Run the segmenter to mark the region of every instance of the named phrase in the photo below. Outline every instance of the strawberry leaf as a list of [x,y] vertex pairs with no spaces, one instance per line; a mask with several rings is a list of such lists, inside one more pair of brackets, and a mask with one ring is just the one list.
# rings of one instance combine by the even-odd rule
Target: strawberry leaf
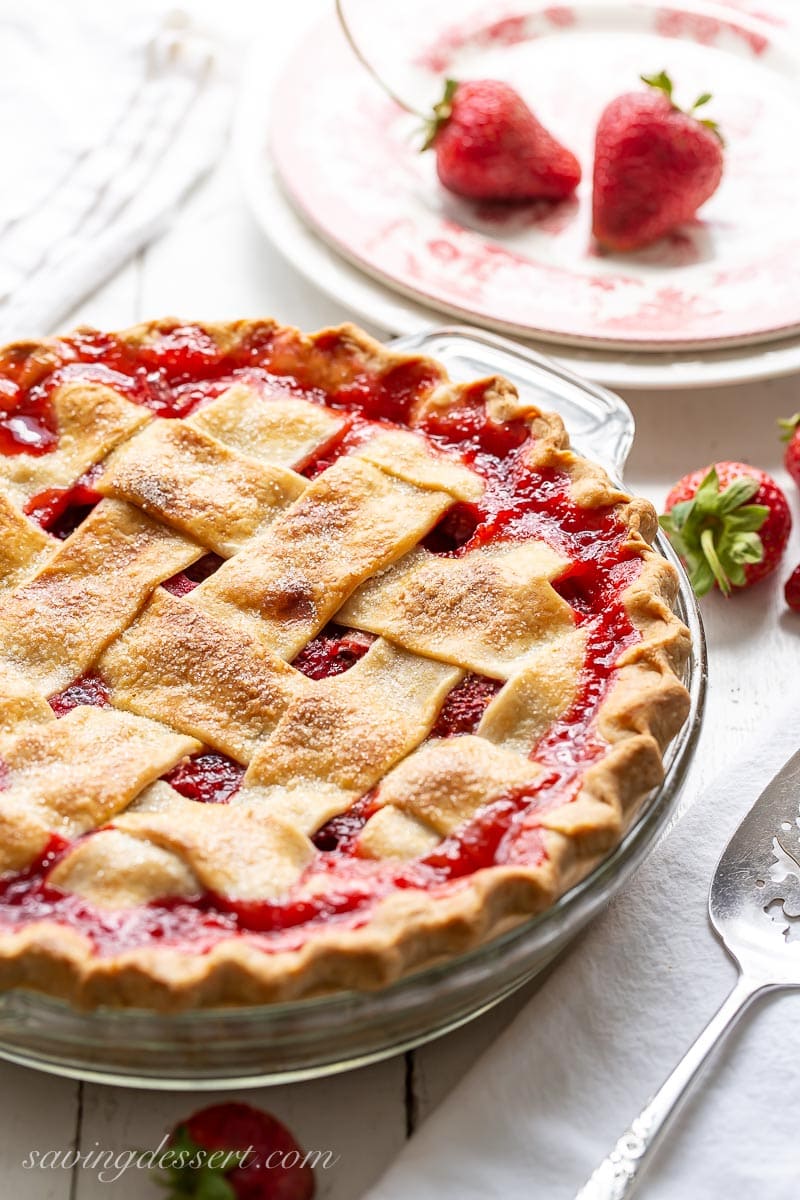
[[719,557],[712,530],[707,528],[702,531],[700,539],[703,559],[710,569],[714,579],[724,594],[728,594],[731,582],[729,574],[725,569]]
[[647,85],[663,92],[666,97],[671,101],[673,97],[673,82],[665,69],[656,74],[650,75],[640,75],[640,79]]
[[782,431],[781,436],[781,440],[787,442],[791,440],[795,432],[800,426],[800,413],[796,413],[791,418],[778,420],[778,425]]
[[713,589],[715,582],[714,574],[710,565],[705,559],[700,559],[690,575],[690,582],[696,595],[701,598]]
[[730,547],[729,556],[731,561],[739,564],[758,563],[763,559],[763,543],[757,533],[748,533],[736,538],[734,544]]
[[[708,104],[712,98],[712,93],[704,92],[699,95],[690,109],[686,110],[680,108],[674,100],[674,83],[665,69],[656,74],[650,75],[640,75],[641,81],[653,88],[663,93],[677,111],[685,112],[689,116],[694,117],[698,109]],[[698,117],[697,120],[699,124],[713,132],[723,146],[725,145],[718,123],[712,119]]]
[[769,512],[765,505],[749,505],[729,516],[726,526],[732,533],[754,533],[760,530]]
[[186,1126],[180,1126],[174,1133],[169,1146],[171,1156],[170,1165],[165,1165],[163,1173],[154,1179],[157,1184],[166,1189],[168,1200],[236,1200],[236,1192],[227,1177],[246,1157],[246,1151],[226,1151],[224,1165],[211,1167],[202,1159],[208,1154],[190,1135]]
[[734,480],[721,492],[717,471],[713,467],[704,478],[691,499],[679,503],[660,518],[660,523],[686,566],[693,587],[698,597],[706,594],[716,585],[725,596],[735,587],[743,587],[747,584],[746,565],[761,563],[764,556],[764,545],[758,533],[769,516],[768,506],[749,503],[759,490],[759,481],[753,477],[741,477]]
[[726,144],[718,124],[715,120],[709,119],[699,119],[699,124],[708,129],[715,135],[723,146]]
[[443,126],[450,118],[452,114],[452,102],[458,87],[458,81],[447,78],[442,98],[433,106],[432,117],[426,121],[424,128],[424,141],[420,151],[425,151],[432,148],[438,134]]
[[221,1173],[204,1169],[201,1173],[200,1185],[195,1194],[196,1200],[235,1200],[236,1193],[229,1182],[225,1179]]
[[720,515],[728,514],[741,507],[754,497],[758,490],[759,485],[756,479],[751,477],[734,480],[728,487],[717,499],[716,493],[713,494],[712,504],[716,500],[718,505],[717,510]]

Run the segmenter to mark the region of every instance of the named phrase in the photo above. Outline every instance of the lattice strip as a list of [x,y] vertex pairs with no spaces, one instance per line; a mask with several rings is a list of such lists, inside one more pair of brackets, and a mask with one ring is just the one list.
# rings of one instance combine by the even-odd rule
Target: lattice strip
[[295,828],[260,811],[254,812],[244,805],[202,805],[182,797],[162,785],[139,801],[115,821],[117,827],[135,836],[145,837],[182,856],[205,887],[219,894],[244,899],[270,898],[282,894],[300,875],[314,853],[312,844]]
[[553,642],[548,642],[526,657],[526,666],[508,681],[488,705],[476,732],[492,742],[526,756],[553,723],[570,709],[579,691],[586,647],[586,632],[581,629],[575,629]]
[[281,393],[264,396],[244,384],[235,384],[218,398],[198,410],[186,423],[213,436],[234,449],[265,462],[286,467],[298,467],[333,438],[348,423],[346,418],[314,403]]
[[189,602],[223,621],[238,625],[252,636],[262,638],[278,655],[290,660],[323,627],[359,583],[397,559],[426,534],[453,501],[447,492],[417,488],[353,457],[345,457],[316,479],[295,504],[277,517],[268,530],[191,593]]
[[360,852],[371,857],[410,857],[425,853],[475,814],[482,806],[514,789],[534,785],[541,772],[541,767],[507,750],[494,746],[480,737],[466,736],[452,739],[435,739],[423,745],[386,775],[378,791],[377,800],[382,807],[366,824],[359,840]]
[[20,870],[44,848],[51,832],[70,839],[101,825],[128,806],[141,790],[186,755],[200,750],[200,743],[140,717],[110,709],[80,706],[57,721],[23,726],[16,734],[0,737],[0,753],[6,773],[6,786],[0,793],[0,813],[13,829],[21,810],[27,814],[23,842],[13,837],[0,843],[0,870]]
[[343,607],[338,618],[344,624],[392,638],[413,651],[452,662],[482,674],[503,679],[524,666],[527,656],[536,653],[542,644],[570,635],[574,628],[574,612],[547,582],[566,568],[567,561],[542,542],[531,542],[478,548],[457,558],[444,558],[420,549],[414,550],[383,575],[365,582]]
[[356,456],[407,482],[423,488],[439,488],[449,492],[455,499],[474,502],[481,498],[485,486],[483,480],[476,474],[461,463],[439,453],[434,454],[424,440],[417,434],[398,430],[380,433],[355,452]]
[[45,697],[27,680],[11,669],[0,664],[0,734],[15,732],[22,723],[38,723],[55,720],[54,714]]
[[103,500],[36,575],[15,590],[0,594],[0,661],[23,671],[46,695],[58,691],[93,664],[111,640],[127,628],[153,588],[197,559],[202,552],[200,547],[155,522],[132,507],[115,500]]
[[115,705],[165,722],[246,764],[261,739],[265,738],[294,698],[307,692],[311,685],[307,679],[241,630],[217,622],[186,602],[159,588],[138,620],[107,650],[98,667],[112,687],[111,699]]
[[156,420],[112,453],[96,486],[101,493],[127,501],[225,557],[232,555],[302,493],[308,483],[302,476],[278,466],[267,465],[234,451],[215,438],[178,420]]
[[0,488],[0,589],[14,587],[30,576],[56,549],[57,543],[22,513]]
[[150,420],[152,416],[145,407],[130,402],[113,389],[99,383],[71,382],[54,389],[51,399],[53,419],[58,438],[56,448],[46,455],[19,454],[8,456],[0,455],[0,479],[4,479],[12,492],[21,502],[47,489],[68,487],[135,430]]
[[309,834],[332,816],[345,810],[356,798],[371,788],[389,769],[425,737],[435,721],[447,693],[458,683],[463,673],[455,667],[418,657],[379,639],[359,662],[344,674],[318,683],[311,692],[291,704],[269,740],[259,747],[246,774],[238,801],[263,804],[266,810],[287,819]]
[[80,842],[60,861],[50,875],[50,884],[65,892],[79,895],[101,908],[130,908],[166,898],[188,898],[197,896],[204,890],[191,868],[176,854],[142,838],[114,829],[100,831]]
[[[103,903],[119,903],[116,894],[109,895],[93,871],[112,855],[116,860],[117,879],[122,891],[136,896],[139,903],[173,894],[176,882],[184,895],[209,890],[222,896],[243,900],[262,900],[281,895],[297,880],[314,853],[312,843],[294,828],[260,811],[254,812],[245,806],[205,805],[186,799],[161,781],[146,790],[126,811],[115,818],[113,831],[99,833],[68,854],[51,877],[53,884]],[[131,843],[139,842],[138,852]]]

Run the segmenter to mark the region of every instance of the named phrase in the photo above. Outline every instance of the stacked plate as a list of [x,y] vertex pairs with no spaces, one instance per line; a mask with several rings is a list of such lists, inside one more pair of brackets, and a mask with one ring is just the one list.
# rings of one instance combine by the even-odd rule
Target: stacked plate
[[[544,122],[581,157],[585,176],[574,201],[509,207],[469,204],[446,192],[437,182],[433,154],[419,154],[419,122],[390,101],[355,58],[340,29],[330,0],[304,31],[290,21],[254,50],[239,115],[237,140],[248,199],[264,231],[299,270],[359,317],[395,333],[414,333],[441,321],[441,313],[522,339],[596,381],[622,387],[689,387],[756,379],[800,370],[800,225],[797,220],[800,181],[787,164],[800,140],[800,44],[782,16],[780,0],[758,6],[769,16],[752,16],[738,3],[653,3],[648,0],[578,0],[566,5],[527,0],[464,6],[462,0],[345,1],[348,20],[364,52],[395,91],[424,113],[438,99],[444,78],[503,78],[520,91]],[[679,103],[707,90],[713,93],[713,114],[727,137],[724,183],[695,222],[638,254],[601,256],[593,246],[590,231],[592,143],[598,114],[614,95],[637,88],[639,75],[665,69],[674,77]]]

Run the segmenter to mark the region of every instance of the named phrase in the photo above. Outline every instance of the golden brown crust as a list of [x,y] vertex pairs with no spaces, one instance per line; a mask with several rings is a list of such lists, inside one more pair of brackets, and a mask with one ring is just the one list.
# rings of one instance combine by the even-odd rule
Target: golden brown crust
[[11,494],[23,500],[49,488],[69,486],[101,457],[149,420],[147,409],[125,399],[110,387],[92,382],[70,382],[62,384],[54,390],[52,397],[53,412],[59,432],[59,441],[55,451],[45,456],[23,453],[0,458],[0,477]]
[[311,834],[373,787],[428,734],[448,693],[463,673],[452,665],[414,655],[382,639],[377,639],[363,658],[343,674],[324,680],[289,705],[272,737],[253,756],[236,802],[263,804],[264,810],[291,820],[303,832]]
[[530,541],[477,548],[456,559],[441,558],[422,550],[414,550],[377,578],[368,579],[342,607],[339,614],[344,624],[391,638],[412,651],[459,665],[476,672],[501,679],[521,668],[527,657],[546,641],[570,636],[574,630],[574,613],[549,584],[548,578],[560,574],[569,563],[539,541]]
[[99,669],[110,686],[113,705],[173,726],[246,765],[258,744],[275,726],[286,708],[304,687],[306,678],[274,655],[262,644],[209,618],[182,599],[160,589],[153,594],[140,617],[118,638],[100,659]]
[[192,563],[202,552],[201,548],[123,502],[105,498],[30,580],[4,594],[0,619],[0,663],[16,669],[48,695],[65,686],[87,669],[104,647],[127,628],[155,586]]
[[[44,921],[0,934],[0,987],[34,987],[81,1006],[124,1005],[168,1011],[223,1004],[250,1004],[291,999],[342,988],[377,988],[432,960],[462,952],[544,908],[585,875],[614,847],[633,818],[642,797],[662,779],[662,752],[688,714],[688,695],[677,677],[689,650],[689,633],[671,611],[677,588],[677,574],[649,545],[657,527],[652,506],[618,491],[600,468],[572,454],[561,420],[521,401],[508,383],[497,379],[485,391],[489,413],[499,420],[525,416],[536,438],[531,460],[538,466],[556,466],[570,476],[572,498],[582,507],[613,505],[628,533],[628,548],[642,559],[642,571],[622,598],[641,639],[620,656],[616,678],[600,709],[597,728],[609,745],[608,753],[586,771],[576,800],[544,813],[544,859],[538,866],[497,866],[478,871],[442,895],[400,889],[377,904],[368,923],[350,931],[324,926],[298,950],[266,953],[242,935],[220,943],[204,956],[173,948],[147,948],[99,957],[78,931]],[[450,383],[438,363],[392,353],[351,325],[306,336],[268,322],[242,322],[203,326],[220,346],[233,347],[254,334],[271,336],[274,371],[298,374],[304,385],[331,388],[345,384],[366,367],[382,375],[409,363],[425,372],[431,386],[423,405],[445,408],[459,399],[461,386]],[[175,844],[168,820],[132,812],[120,824],[128,838],[155,829],[161,854],[171,854]],[[51,368],[55,339],[10,348],[32,380]],[[137,326],[120,336],[139,346],[176,323],[161,321]],[[121,425],[137,417],[123,408],[109,416],[109,443],[122,441]],[[447,500],[445,482],[441,500],[420,516],[419,530],[430,526]],[[406,816],[425,826],[424,788]],[[191,595],[214,617],[215,586],[208,584],[209,606],[203,604],[201,588]],[[346,470],[375,471],[368,461],[350,459]],[[25,480],[6,480],[10,490],[32,491]],[[408,543],[415,544],[420,531],[413,529]],[[270,539],[280,517],[262,537]],[[44,719],[33,705],[31,720]],[[207,869],[198,857],[193,871]],[[219,437],[219,425],[206,431]],[[313,507],[306,519],[311,531]]]
[[95,485],[98,492],[130,503],[224,557],[232,555],[302,493],[308,482],[292,471],[265,464],[234,451],[210,435],[181,421],[154,420],[115,450],[105,462],[103,474]]
[[291,507],[275,519],[265,533],[251,541],[246,552],[232,558],[190,594],[189,602],[211,615],[232,621],[255,636],[267,639],[273,651],[290,660],[332,618],[354,587],[376,570],[384,568],[427,533],[451,504],[449,492],[415,488],[354,456],[344,456],[314,480]]

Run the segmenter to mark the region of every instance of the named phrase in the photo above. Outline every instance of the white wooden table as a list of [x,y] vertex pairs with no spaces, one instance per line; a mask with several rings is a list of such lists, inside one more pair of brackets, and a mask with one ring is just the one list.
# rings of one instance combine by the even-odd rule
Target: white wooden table
[[[269,314],[311,330],[350,315],[315,292],[266,244],[240,199],[234,164],[226,159],[187,205],[173,229],[82,305],[73,318],[110,329],[166,313],[206,319]],[[355,1200],[399,1150],[409,1133],[444,1096],[526,998],[521,994],[468,1027],[406,1056],[330,1079],[237,1093],[283,1118],[306,1148],[331,1149],[341,1157],[333,1169],[319,1173],[320,1200]],[[112,1193],[116,1200],[142,1200],[159,1192],[134,1169],[111,1184],[87,1169],[26,1170],[24,1160],[33,1149],[119,1150],[155,1147],[171,1124],[213,1099],[213,1095],[129,1090],[71,1082],[0,1063],[2,1195],[19,1200],[97,1200]],[[626,396],[636,416],[638,432],[627,475],[630,487],[660,505],[670,484],[685,471],[717,458],[743,458],[774,472],[789,487],[795,512],[800,516],[800,502],[783,473],[775,420],[800,408],[796,378],[703,392],[636,394]],[[785,612],[778,578],[728,602],[714,596],[703,604],[710,651],[710,688],[706,725],[699,748],[701,784],[709,780],[735,751],[741,734],[754,728],[779,700],[783,683],[796,678],[800,653],[800,617]],[[225,0],[227,17],[243,31],[260,6],[245,0]],[[786,563],[800,561],[800,519]],[[266,0],[272,20],[280,17],[278,0]],[[194,6],[213,14],[212,4],[196,0]]]

